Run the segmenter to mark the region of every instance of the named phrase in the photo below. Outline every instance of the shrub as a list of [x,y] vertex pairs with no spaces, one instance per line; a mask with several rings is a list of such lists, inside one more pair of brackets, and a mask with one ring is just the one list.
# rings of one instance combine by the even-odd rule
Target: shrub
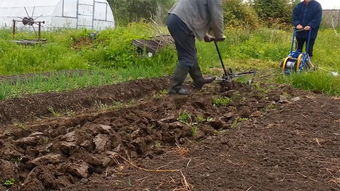
[[243,3],[242,0],[225,0],[223,1],[224,15],[225,25],[229,27],[234,27],[251,28],[253,29],[258,27],[260,25],[257,13],[256,12],[250,4]]
[[270,25],[273,23],[280,22],[286,23],[290,23],[292,15],[292,4],[291,0],[254,0],[254,7],[257,13],[261,19],[265,21],[270,21],[266,23]]
[[163,19],[167,16],[167,12],[173,4],[175,0],[161,0],[163,1],[155,0],[109,0],[110,5],[111,5],[118,24],[121,25],[125,25],[131,22],[137,22],[141,20],[141,19],[148,20],[153,17],[156,16],[161,18],[159,19]]

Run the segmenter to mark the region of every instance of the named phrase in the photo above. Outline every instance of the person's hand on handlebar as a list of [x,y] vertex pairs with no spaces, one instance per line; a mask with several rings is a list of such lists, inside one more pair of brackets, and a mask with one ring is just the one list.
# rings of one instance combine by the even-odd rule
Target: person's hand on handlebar
[[310,26],[306,26],[305,25],[304,30],[308,31],[312,29],[311,28]]
[[224,36],[220,38],[216,38],[208,34],[206,34],[204,38],[204,41],[207,42],[213,42],[213,41],[217,42],[224,41],[226,37]]
[[303,30],[303,26],[300,24],[296,26],[296,29],[299,30]]

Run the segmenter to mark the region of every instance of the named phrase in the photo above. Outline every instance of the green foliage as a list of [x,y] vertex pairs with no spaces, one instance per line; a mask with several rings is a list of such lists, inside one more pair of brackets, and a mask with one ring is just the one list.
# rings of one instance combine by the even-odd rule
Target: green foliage
[[338,76],[336,77],[331,75],[330,73],[322,71],[318,71],[316,72],[311,72],[297,73],[290,76],[280,76],[278,80],[282,83],[287,83],[292,85],[295,87],[318,92],[322,92],[326,93],[330,95],[340,95],[340,77]]
[[231,103],[231,99],[228,97],[216,97],[218,98],[214,98],[212,102],[214,106],[220,107],[221,106],[226,106],[230,104]]
[[16,180],[13,178],[6,180],[3,184],[4,186],[9,187],[13,186],[15,184]]
[[[49,78],[39,75],[33,78],[19,80],[15,83],[0,80],[0,99],[5,99],[33,93],[70,90],[84,87],[105,85],[135,79],[157,77],[171,74],[177,62],[176,51],[171,47],[167,47],[157,54],[150,58],[138,54],[131,43],[132,39],[142,38],[146,39],[156,34],[152,25],[144,23],[133,23],[124,27],[119,27],[115,30],[107,30],[99,32],[96,39],[88,42],[92,44],[78,44],[82,39],[86,39],[91,31],[85,30],[69,30],[43,33],[48,43],[42,46],[28,47],[19,46],[9,41],[11,38],[10,31],[0,30],[0,75],[13,75],[38,72],[52,72]],[[248,30],[238,27],[228,29],[225,33],[227,38],[225,42],[218,43],[226,65],[238,71],[246,69],[256,69],[271,73],[272,76],[281,76],[278,68],[281,60],[286,57],[290,48],[291,31],[287,31],[264,28],[253,30]],[[314,63],[324,70],[340,72],[340,63],[339,45],[340,35],[334,30],[326,29],[320,31],[315,47]],[[319,72],[315,74],[303,74],[279,81],[291,84],[297,87],[321,91],[333,95],[340,95],[338,90],[339,84],[336,78],[329,76],[329,72]],[[198,58],[203,71],[212,73],[221,76],[220,63],[213,43],[197,42]],[[82,74],[52,73],[56,70],[87,69]],[[315,85],[319,83],[314,81],[309,78],[326,78],[319,81],[326,85]],[[28,37],[31,33],[20,33],[18,38]],[[165,27],[160,28],[165,31]],[[74,47],[76,43],[78,48]]]
[[231,128],[235,128],[239,127],[240,124],[245,121],[250,120],[247,118],[238,118],[234,120],[231,126]]
[[223,2],[224,14],[224,21],[226,26],[230,27],[234,27],[249,28],[254,29],[258,27],[260,25],[258,16],[253,7],[248,4],[243,3],[242,0],[224,0]]
[[108,0],[112,8],[117,21],[118,25],[125,25],[131,22],[138,22],[142,20],[144,20],[148,21],[153,17],[158,17],[157,19],[163,21],[166,16],[168,11],[175,1],[173,0]]
[[254,0],[254,7],[256,11],[260,18],[267,22],[269,25],[274,22],[273,21],[289,23],[291,20],[292,9],[292,5],[290,0]]
[[183,123],[187,124],[191,122],[192,121],[191,118],[191,114],[186,111],[182,111],[179,115],[177,120]]
[[193,137],[197,137],[199,130],[200,129],[196,126],[192,126],[191,129],[192,138]]

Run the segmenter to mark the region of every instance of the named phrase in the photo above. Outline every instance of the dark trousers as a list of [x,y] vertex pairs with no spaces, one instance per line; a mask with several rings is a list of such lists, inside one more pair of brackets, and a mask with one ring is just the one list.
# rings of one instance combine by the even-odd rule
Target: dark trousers
[[179,64],[190,68],[197,64],[197,52],[195,44],[195,37],[193,33],[179,17],[173,14],[169,14],[167,22],[168,29],[172,37],[174,38],[177,52],[178,56]]
[[[307,47],[307,39],[303,38],[297,38],[297,50],[302,52],[305,44],[306,44]],[[313,55],[313,50],[315,42],[316,39],[310,39],[309,47],[308,48],[307,52],[311,58]]]

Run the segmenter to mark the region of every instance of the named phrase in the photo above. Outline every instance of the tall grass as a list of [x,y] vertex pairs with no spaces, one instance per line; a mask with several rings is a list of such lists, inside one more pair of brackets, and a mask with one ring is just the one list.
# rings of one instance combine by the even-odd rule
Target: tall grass
[[278,81],[282,83],[287,83],[291,84],[295,87],[304,89],[317,92],[322,92],[331,95],[339,96],[340,94],[340,77],[335,77],[330,74],[330,73],[322,71],[319,71],[315,72],[309,72],[294,74],[290,76],[279,76]]

